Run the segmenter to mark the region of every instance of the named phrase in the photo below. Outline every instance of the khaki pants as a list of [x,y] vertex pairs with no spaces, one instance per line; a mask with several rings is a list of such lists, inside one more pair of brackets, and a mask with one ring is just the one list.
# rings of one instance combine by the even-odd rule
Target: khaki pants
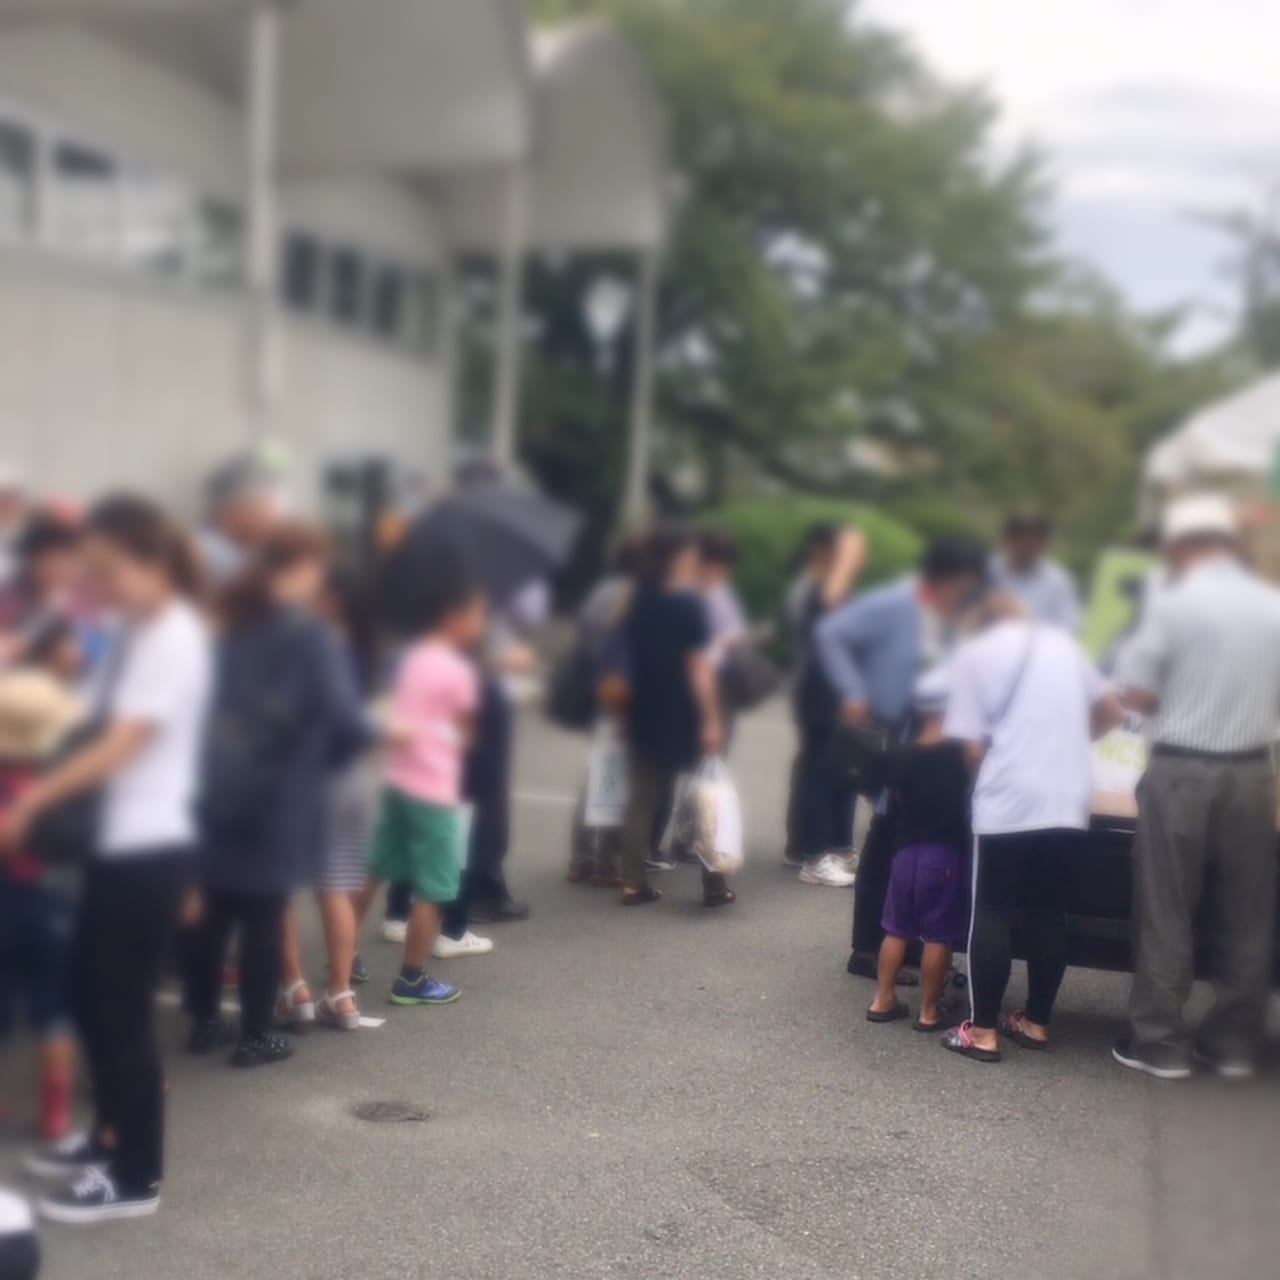
[[1273,769],[1267,761],[1234,762],[1155,755],[1138,789],[1139,818],[1134,848],[1135,975],[1129,1010],[1135,1044],[1186,1050],[1192,1038],[1182,1016],[1193,982],[1193,921],[1207,883],[1211,883],[1209,924],[1215,1005],[1196,1037],[1204,1051],[1214,1057],[1252,1058],[1262,1037],[1272,973],[1276,888],[1276,787]]

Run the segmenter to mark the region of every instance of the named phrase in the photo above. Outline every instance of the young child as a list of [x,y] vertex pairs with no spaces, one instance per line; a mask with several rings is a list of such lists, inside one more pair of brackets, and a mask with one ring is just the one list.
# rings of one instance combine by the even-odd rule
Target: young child
[[385,880],[411,884],[414,895],[404,946],[402,969],[390,992],[391,1003],[404,1005],[447,1004],[459,998],[459,989],[429,976],[425,969],[440,925],[440,908],[458,898],[464,850],[461,792],[463,764],[479,694],[478,678],[468,655],[484,637],[488,614],[483,594],[458,571],[440,568],[422,637],[404,656],[394,687],[387,735],[391,745],[387,760],[384,788],[368,861],[369,877],[356,905],[361,920]]
[[[75,1043],[66,1006],[66,982],[71,929],[71,900],[35,860],[20,854],[15,857],[0,856],[0,1043],[7,1038],[19,1009],[37,1043],[40,1136],[47,1141],[60,1141],[70,1130]],[[34,781],[43,762],[79,719],[83,709],[68,687],[81,670],[79,647],[68,623],[47,623],[31,642],[22,666],[0,676],[0,814]]]
[[918,938],[925,943],[921,968],[921,1002],[914,1029],[923,1032],[943,1031],[954,1023],[941,999],[950,967],[954,945],[967,934],[969,910],[966,850],[970,841],[969,797],[971,784],[961,744],[943,738],[946,691],[946,672],[936,670],[922,679],[915,695],[919,732],[914,742],[892,754],[888,764],[888,782],[895,810],[898,851],[895,855],[882,923],[886,935],[879,954],[877,994],[867,1013],[868,1022],[889,1023],[910,1016],[907,1006],[897,999],[896,984],[910,943]]

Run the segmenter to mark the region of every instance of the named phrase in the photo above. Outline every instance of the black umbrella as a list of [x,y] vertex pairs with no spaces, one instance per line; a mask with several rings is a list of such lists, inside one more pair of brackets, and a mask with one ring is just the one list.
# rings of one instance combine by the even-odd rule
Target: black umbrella
[[504,603],[522,587],[560,567],[569,556],[580,525],[580,517],[566,506],[536,494],[500,482],[473,487],[437,502],[415,521],[386,564],[382,579],[383,612],[389,625],[408,634],[420,629],[435,583],[441,573],[463,571],[483,588],[496,606]]

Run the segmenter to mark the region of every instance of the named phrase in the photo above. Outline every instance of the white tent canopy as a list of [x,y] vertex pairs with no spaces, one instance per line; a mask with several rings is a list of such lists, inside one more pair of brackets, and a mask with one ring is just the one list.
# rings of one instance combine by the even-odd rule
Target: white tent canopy
[[1200,483],[1271,475],[1280,443],[1280,372],[1257,381],[1240,392],[1203,409],[1152,449],[1145,464],[1144,479],[1149,495],[1185,488]]

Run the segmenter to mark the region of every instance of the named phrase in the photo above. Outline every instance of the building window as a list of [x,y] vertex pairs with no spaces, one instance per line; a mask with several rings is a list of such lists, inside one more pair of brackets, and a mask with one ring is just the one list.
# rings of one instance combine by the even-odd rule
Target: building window
[[362,324],[365,314],[364,298],[367,269],[364,259],[357,251],[349,248],[340,248],[333,252],[330,263],[331,279],[331,315],[341,324],[354,327]]
[[282,285],[285,302],[290,308],[305,312],[313,312],[319,309],[322,297],[323,257],[321,246],[313,237],[299,233],[290,233],[285,239],[281,267]]
[[194,245],[197,196],[187,185],[178,180],[145,172],[124,170],[119,174],[118,201],[121,258],[126,266],[170,277],[181,277],[186,271]]
[[403,318],[405,310],[405,274],[398,268],[385,266],[378,269],[374,277],[372,315],[373,330],[378,337],[389,342],[397,342],[402,332]]
[[83,144],[63,141],[54,148],[52,173],[50,238],[58,247],[96,258],[115,258],[119,247],[120,214],[116,165],[107,155]]
[[419,273],[410,277],[406,291],[404,317],[401,332],[401,342],[412,350],[425,354],[434,350],[437,338],[439,298],[436,280],[431,276]]
[[193,239],[190,254],[190,274],[194,281],[220,291],[233,289],[241,282],[244,250],[244,227],[241,212],[229,204],[203,196],[197,202],[194,212]]
[[30,130],[14,122],[0,120],[0,236],[17,237],[29,234],[34,230],[36,140]]

